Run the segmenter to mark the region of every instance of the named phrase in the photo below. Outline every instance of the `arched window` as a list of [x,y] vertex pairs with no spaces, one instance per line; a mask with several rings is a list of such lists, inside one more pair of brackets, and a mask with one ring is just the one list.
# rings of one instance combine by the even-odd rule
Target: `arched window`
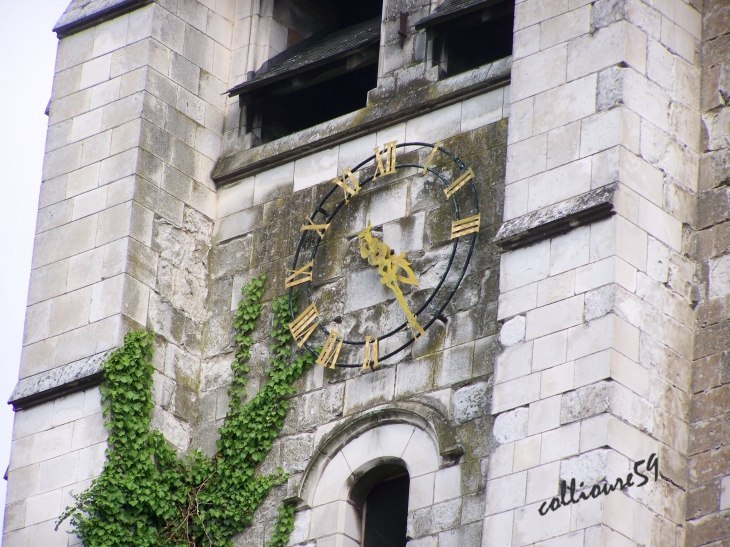
[[361,516],[362,534],[362,547],[405,547],[407,540],[407,523],[410,480],[407,470],[403,464],[399,462],[382,464],[366,472],[357,482],[350,494],[351,500]]
[[[445,418],[431,408],[412,401],[406,408],[385,406],[349,419],[322,438],[308,465],[297,493],[303,507],[298,516],[296,543],[315,541],[323,546],[364,547],[404,547],[407,541],[408,511],[422,510],[438,501],[434,499],[435,485],[438,476],[460,485],[460,468],[456,460],[461,453]],[[443,453],[438,449],[446,446]]]

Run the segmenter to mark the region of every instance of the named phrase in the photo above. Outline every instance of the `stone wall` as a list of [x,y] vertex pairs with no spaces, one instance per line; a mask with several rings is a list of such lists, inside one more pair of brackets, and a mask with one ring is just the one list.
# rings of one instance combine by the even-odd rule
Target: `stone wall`
[[[435,539],[439,532],[466,530],[475,543],[479,541],[486,456],[491,445],[491,419],[485,415],[496,323],[497,255],[490,242],[501,216],[509,92],[504,87],[450,105],[376,132],[218,189],[209,176],[220,153],[225,128],[236,130],[240,111],[236,99],[227,102],[222,92],[241,80],[245,51],[269,47],[265,33],[250,41],[243,29],[252,20],[255,2],[157,2],[64,37],[60,44],[52,102],[20,381],[14,397],[18,408],[3,545],[31,545],[41,538],[49,545],[65,545],[78,540],[52,528],[71,491],[81,491],[100,470],[105,436],[95,387],[74,394],[75,385],[98,382],[98,366],[105,352],[120,345],[126,331],[146,327],[156,331],[153,424],[181,453],[193,447],[212,453],[219,424],[227,409],[225,388],[230,379],[231,319],[243,283],[258,271],[270,272],[266,301],[282,291],[281,278],[289,263],[296,227],[323,186],[356,156],[391,138],[433,141],[440,140],[473,166],[479,177],[483,232],[463,298],[454,302],[454,322],[403,356],[413,366],[385,366],[371,374],[327,374],[318,366],[300,386],[284,436],[266,463],[301,472],[314,447],[314,440],[337,421],[378,403],[399,401],[420,392],[454,422],[469,455],[459,466],[458,501],[436,494],[436,502],[449,501],[450,522],[433,522],[429,499],[418,506],[423,515],[413,521],[414,534]],[[426,202],[408,194],[413,180],[394,181],[400,201],[384,204],[390,232],[407,233],[414,252],[427,254],[442,244],[443,231]],[[415,73],[399,83],[404,86],[426,74],[412,37],[385,72],[395,85],[396,75],[420,64]],[[268,304],[257,335],[249,389],[252,395],[266,379]],[[243,541],[262,540],[285,489],[274,492]],[[394,28],[399,16],[391,5],[387,24]],[[48,469],[63,463],[63,476],[50,476]],[[43,452],[52,439],[60,440],[56,451]],[[54,401],[51,389],[72,393]],[[377,387],[373,401],[367,396],[370,385]],[[411,27],[421,15],[414,12]]]
[[697,261],[697,275],[696,312],[697,330],[694,342],[694,358],[689,407],[689,440],[688,453],[689,481],[687,499],[687,546],[692,547],[730,539],[730,531],[727,522],[730,505],[730,439],[726,431],[728,403],[728,325],[726,312],[728,288],[728,211],[727,191],[728,165],[727,116],[728,74],[730,27],[727,22],[728,10],[724,3],[709,1],[704,5],[702,55],[702,94],[701,99],[702,125],[696,227],[691,249],[692,255]]
[[[181,453],[193,447],[213,454],[219,425],[225,415],[232,353],[232,318],[243,284],[261,271],[268,274],[264,311],[255,335],[248,392],[251,397],[266,380],[272,298],[281,292],[303,222],[334,177],[388,141],[440,141],[475,170],[483,221],[476,254],[446,318],[395,360],[369,372],[315,368],[299,381],[286,424],[262,470],[282,466],[293,474],[287,485],[274,489],[236,545],[263,547],[282,498],[301,498],[292,545],[351,545],[359,539],[346,503],[337,505],[318,491],[342,487],[361,470],[362,458],[400,458],[413,468],[408,529],[412,547],[604,545],[700,546],[727,539],[728,480],[726,418],[727,174],[727,8],[718,2],[702,6],[677,0],[523,0],[516,3],[513,65],[508,58],[440,82],[428,60],[425,33],[413,29],[439,2],[410,1],[405,43],[398,35],[402,5],[394,0],[385,2],[378,84],[364,109],[254,149],[239,132],[241,108],[223,94],[278,51],[272,41],[273,1],[161,0],[62,38],[56,68],[21,369],[3,541],[4,547],[75,544],[76,538],[51,529],[71,490],[80,491],[101,468],[105,438],[96,388],[99,361],[129,330],[148,326],[156,332],[153,423]],[[401,173],[362,192],[385,240],[427,269],[441,257],[448,235],[417,173]],[[353,297],[383,304],[376,280],[367,282],[347,222],[326,246],[331,268],[315,272],[314,289],[341,318],[371,324]],[[659,480],[539,516],[538,508],[559,493],[560,479],[590,485],[623,477],[652,453],[659,455]],[[408,405],[417,405],[441,426],[397,417]],[[384,421],[378,430],[355,427],[369,413]],[[426,457],[418,463],[398,436],[408,436]],[[429,150],[406,152],[423,163]]]
[[[60,41],[52,96],[20,375],[15,398],[95,377],[102,354],[120,345],[127,330],[151,327],[159,334],[156,344],[156,362],[164,363],[156,380],[156,394],[174,384],[170,403],[156,407],[153,421],[181,452],[190,442],[190,420],[197,412],[196,382],[200,373],[200,349],[207,312],[207,259],[216,209],[215,187],[210,175],[221,145],[234,11],[234,2],[157,2],[66,37]],[[75,540],[62,531],[51,533],[56,518],[69,501],[68,489],[80,491],[100,469],[99,444],[94,454],[74,451],[106,437],[99,410],[92,405],[99,389],[87,390],[88,411],[76,394],[17,412],[3,546],[34,545],[42,538],[45,545],[64,545]],[[54,476],[48,468],[69,464]]]
[[[484,545],[559,545],[683,545],[685,531],[683,510],[687,485],[688,416],[693,350],[694,265],[689,257],[699,155],[699,44],[702,22],[698,7],[679,1],[645,3],[635,0],[586,2],[524,0],[516,6],[504,219],[513,219],[614,182],[614,217],[502,255],[499,308],[501,353],[496,364],[492,410],[496,414],[495,435],[501,443],[490,460]],[[628,475],[636,461],[647,459],[654,452],[660,457],[660,480],[541,515],[537,508],[559,494],[560,479],[588,486]]]
[[[493,444],[487,406],[495,345],[498,258],[491,240],[499,224],[506,145],[506,120],[490,123],[486,116],[478,128],[466,113],[474,102],[493,105],[492,120],[503,118],[503,88],[433,113],[221,188],[219,192],[219,212],[211,255],[211,290],[209,336],[205,339],[201,402],[201,419],[196,443],[204,450],[212,453],[217,430],[227,408],[225,388],[230,378],[232,314],[240,298],[240,286],[262,271],[268,276],[263,317],[256,334],[248,388],[252,395],[265,380],[270,341],[265,334],[271,322],[269,300],[284,291],[283,280],[300,237],[299,229],[337,173],[367,157],[376,144],[397,138],[401,142],[443,140],[443,146],[457,155],[476,172],[483,227],[470,269],[454,302],[446,310],[447,324],[435,323],[420,342],[374,371],[324,369],[317,364],[298,384],[282,434],[263,466],[266,470],[280,466],[294,474],[287,485],[276,489],[256,514],[254,525],[237,540],[237,545],[262,546],[269,533],[279,501],[296,494],[308,461],[319,452],[318,441],[344,420],[374,407],[416,399],[435,406],[451,423],[457,442],[464,446],[464,458],[454,470],[459,483],[448,496],[434,495],[433,486],[412,490],[409,535],[429,545],[442,536],[477,545],[481,535],[486,459]],[[442,254],[449,238],[441,224],[438,205],[423,188],[424,180],[407,171],[350,200],[349,208],[369,207],[371,218],[393,249],[405,249],[420,271]],[[360,317],[368,326],[373,308],[358,310],[356,294],[381,295],[377,278],[372,278],[344,232],[364,228],[365,216],[356,222],[348,217],[345,226],[331,226],[324,251],[331,268],[315,270],[315,299],[329,320],[339,314],[346,325],[349,317]],[[303,544],[319,537],[318,544],[326,545],[335,521],[310,520],[308,511],[299,516]],[[424,163],[431,149],[423,148],[412,160]],[[360,455],[367,459],[379,457],[375,448]]]
[[8,491],[6,499],[3,546],[56,545],[74,545],[79,543],[75,536],[67,536],[68,523],[63,524],[58,532],[54,531],[56,520],[63,510],[75,502],[70,494],[83,492],[100,472],[105,458],[106,436],[101,410],[99,389],[91,388],[18,412],[15,421],[11,460],[8,470]]

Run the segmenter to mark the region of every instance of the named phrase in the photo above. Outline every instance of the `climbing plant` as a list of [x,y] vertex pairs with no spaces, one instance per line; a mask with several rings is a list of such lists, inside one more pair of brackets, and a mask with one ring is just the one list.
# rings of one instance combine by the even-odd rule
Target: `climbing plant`
[[[216,454],[211,458],[195,450],[181,460],[158,431],[150,431],[153,337],[151,332],[134,332],[127,334],[123,346],[112,354],[103,365],[104,377],[101,387],[102,403],[106,426],[109,430],[107,459],[100,475],[85,492],[75,496],[75,503],[60,516],[58,524],[68,519],[86,547],[226,547],[232,545],[232,537],[250,524],[255,511],[273,487],[287,481],[288,475],[281,468],[266,476],[256,470],[270,450],[283,425],[289,404],[287,398],[295,392],[294,382],[314,363],[314,357],[307,351],[292,360],[291,337],[288,327],[288,298],[279,296],[272,301],[273,322],[269,380],[249,402],[245,390],[253,329],[260,314],[265,275],[261,274],[242,288],[243,296],[234,317],[236,353],[232,364],[233,380],[228,388],[229,411],[220,430]],[[294,505],[284,504],[279,510],[268,547],[284,547],[294,526]]]

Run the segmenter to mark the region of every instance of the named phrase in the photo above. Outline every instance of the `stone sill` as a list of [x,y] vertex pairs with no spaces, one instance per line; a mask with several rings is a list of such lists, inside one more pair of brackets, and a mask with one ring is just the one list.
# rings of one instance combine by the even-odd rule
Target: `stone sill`
[[66,395],[80,391],[99,384],[102,378],[101,365],[108,356],[108,351],[28,377],[19,380],[8,402],[17,410],[25,409]]
[[496,88],[510,84],[511,56],[467,72],[436,82],[417,82],[404,88],[397,88],[391,93],[378,93],[377,102],[357,111],[257,147],[229,154],[218,161],[212,175],[213,180],[219,186],[244,178],[360,137],[378,130],[447,106]]
[[503,223],[494,239],[495,243],[505,252],[527,246],[568,232],[575,228],[606,218],[614,214],[613,203],[613,195],[616,188],[616,184],[611,184],[590,191],[564,201],[507,221]]

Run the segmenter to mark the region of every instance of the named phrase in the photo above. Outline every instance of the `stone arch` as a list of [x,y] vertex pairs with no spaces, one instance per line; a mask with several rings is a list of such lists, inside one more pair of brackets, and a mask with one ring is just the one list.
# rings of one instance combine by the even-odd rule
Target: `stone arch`
[[361,477],[373,468],[387,464],[397,464],[405,468],[410,478],[409,511],[433,503],[427,499],[430,491],[432,496],[436,474],[449,467],[450,480],[460,481],[460,466],[455,466],[463,450],[456,442],[448,422],[437,408],[426,403],[410,402],[381,406],[342,421],[320,440],[305,472],[298,491],[299,512],[294,541],[316,540],[323,545],[354,547],[360,545],[361,521],[358,505],[352,496],[353,488]]

